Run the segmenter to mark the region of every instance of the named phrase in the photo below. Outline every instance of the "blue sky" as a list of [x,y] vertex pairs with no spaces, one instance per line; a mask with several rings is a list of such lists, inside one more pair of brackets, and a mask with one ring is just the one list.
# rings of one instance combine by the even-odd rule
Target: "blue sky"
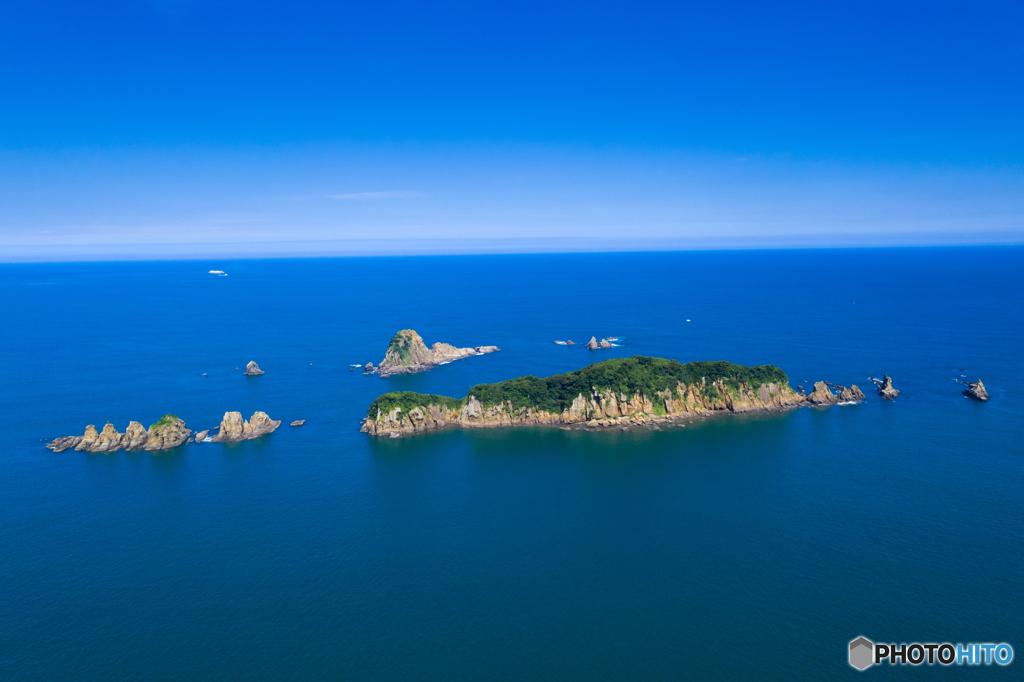
[[37,2],[5,7],[0,40],[0,260],[385,253],[1010,243],[1024,242],[1024,10],[1020,3],[535,3],[241,3],[192,0],[138,0],[92,4]]

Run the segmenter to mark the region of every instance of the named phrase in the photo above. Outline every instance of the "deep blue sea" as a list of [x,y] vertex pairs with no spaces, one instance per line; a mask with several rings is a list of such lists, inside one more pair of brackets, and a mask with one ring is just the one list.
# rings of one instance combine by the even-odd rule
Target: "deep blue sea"
[[[0,265],[0,414],[0,680],[689,680],[1022,679],[1024,660],[1024,248],[947,248]],[[573,370],[598,360],[635,354],[781,366],[794,386],[824,379],[866,390],[863,405],[711,419],[661,431],[593,432],[538,428],[444,432],[376,441],[357,430],[368,405],[381,392],[403,389],[462,397],[472,384]],[[122,431],[132,419],[148,424],[173,411],[195,429],[215,427],[227,410],[265,411],[286,424],[268,437],[232,445],[189,445],[164,453],[52,454],[43,441],[111,421]],[[1010,642],[1018,657],[1009,667],[876,667],[860,674],[847,664],[847,642],[861,634],[876,642]],[[383,379],[348,370],[351,364],[380,361],[394,331],[412,327],[430,344],[499,345],[503,352],[459,361],[419,375]],[[621,336],[621,347],[601,351],[554,345],[552,339],[586,339]],[[986,405],[962,397],[958,376],[983,379],[992,397]],[[868,378],[887,373],[903,393],[894,404],[878,399]],[[267,374],[249,379],[237,369],[256,360]]]

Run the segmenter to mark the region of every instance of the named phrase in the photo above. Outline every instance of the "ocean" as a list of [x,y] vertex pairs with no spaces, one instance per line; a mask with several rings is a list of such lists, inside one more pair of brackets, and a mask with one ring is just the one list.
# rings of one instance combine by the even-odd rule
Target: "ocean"
[[[1024,656],[1024,391],[1024,247],[932,248],[0,265],[2,456],[0,492],[0,678],[7,680],[756,680],[901,679],[932,674],[961,679],[1018,679],[1023,662],[942,670],[881,666],[860,674],[847,664],[847,643],[861,634],[874,642],[1009,642]],[[359,422],[380,392],[406,390],[462,397],[473,384],[569,371],[606,358],[638,355],[779,365],[795,387],[823,380],[862,387],[868,399],[859,405],[715,418],[660,430],[566,431],[551,427],[441,432],[379,441],[359,432]],[[243,443],[187,445],[164,453],[51,453],[43,444],[55,436],[80,435],[86,425],[151,423],[171,411],[194,429],[212,428],[233,411],[264,411],[286,423],[272,435]],[[349,365],[381,361],[392,334],[406,328],[457,346],[497,345],[503,350],[408,376],[366,376]],[[984,405],[961,396],[960,377],[983,380],[992,398]],[[878,398],[869,379],[887,374],[903,393],[892,403]],[[590,352],[582,346],[592,336],[622,338],[616,348]],[[267,372],[257,378],[240,375],[250,359]]]

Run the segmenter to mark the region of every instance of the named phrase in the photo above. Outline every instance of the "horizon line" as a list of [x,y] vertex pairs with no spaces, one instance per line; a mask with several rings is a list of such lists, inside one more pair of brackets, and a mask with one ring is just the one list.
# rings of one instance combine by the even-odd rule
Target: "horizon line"
[[585,240],[557,238],[541,240],[530,238],[388,240],[313,240],[229,242],[141,244],[106,244],[76,245],[63,253],[53,254],[54,248],[35,245],[20,246],[21,253],[11,258],[10,251],[20,247],[3,247],[8,253],[0,256],[0,264],[103,262],[139,262],[228,260],[232,261],[290,259],[467,256],[560,255],[748,251],[786,251],[1008,247],[1024,247],[1024,235],[998,233],[999,239],[964,242],[941,241],[908,243],[904,240],[893,240],[888,243],[870,239],[835,240],[831,243],[795,238],[784,244],[778,239],[738,244],[723,240],[653,240],[634,245],[623,239]]

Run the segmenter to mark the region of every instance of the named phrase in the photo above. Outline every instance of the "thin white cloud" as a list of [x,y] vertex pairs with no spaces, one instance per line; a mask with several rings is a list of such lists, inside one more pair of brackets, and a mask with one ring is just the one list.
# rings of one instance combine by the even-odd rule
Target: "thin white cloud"
[[374,200],[381,199],[402,198],[421,197],[426,195],[419,192],[397,191],[380,191],[378,192],[370,192],[354,193],[330,195],[330,198],[345,200]]

